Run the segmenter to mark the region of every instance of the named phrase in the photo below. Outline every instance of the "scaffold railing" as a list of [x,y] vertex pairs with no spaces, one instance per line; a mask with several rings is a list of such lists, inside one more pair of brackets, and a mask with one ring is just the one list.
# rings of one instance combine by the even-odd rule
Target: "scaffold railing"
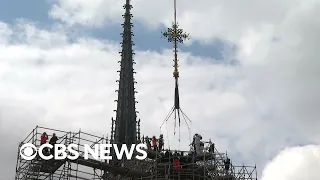
[[[55,133],[58,138],[57,144],[63,144],[67,146],[71,144],[77,144],[78,148],[77,150],[82,158],[84,151],[84,144],[88,144],[94,149],[94,144],[100,144],[107,143],[107,138],[101,137],[83,132],[80,130],[77,132],[70,132],[53,129],[38,126],[32,130],[30,134],[19,144],[15,180],[23,180],[36,179],[40,180],[45,179],[77,179],[81,178],[88,179],[102,179],[104,172],[104,167],[96,168],[96,164],[94,168],[87,165],[88,163],[79,158],[73,161],[69,160],[43,160],[38,157],[32,160],[28,161],[21,158],[20,153],[20,149],[23,144],[30,143],[38,147],[40,146],[40,141],[42,133],[45,132],[48,134],[49,138],[52,137],[51,134]],[[96,162],[99,160],[94,160],[95,163],[102,166],[105,162],[104,161]]]
[[[95,145],[108,143],[108,139],[101,136],[97,136],[80,131],[76,132],[70,132],[41,127],[38,126],[19,144],[15,180],[29,180],[33,179],[42,180],[71,180],[75,179],[88,180],[104,180],[129,179],[133,178],[140,180],[182,179],[202,180],[206,179],[219,180],[257,180],[256,166],[236,166],[231,162],[227,167],[226,162],[228,158],[227,153],[219,153],[216,148],[210,153],[207,146],[204,150],[201,154],[195,154],[190,151],[175,151],[171,150],[155,151],[147,148],[148,157],[144,160],[135,160],[125,161],[120,164],[116,165],[103,160],[97,160],[91,156],[87,160],[83,158],[85,144],[89,145],[92,149],[95,149]],[[73,144],[78,144],[79,159],[74,160],[43,160],[37,157],[30,161],[22,159],[19,153],[22,145],[27,143],[31,143],[38,147],[40,146],[40,140],[43,132],[47,132],[49,139],[54,132],[59,138],[57,143],[66,145]],[[99,155],[100,157],[100,149],[98,149]],[[177,159],[179,162],[177,165]]]
[[[229,158],[226,153],[220,153],[214,146],[214,150],[210,153],[209,151],[211,143],[204,143],[208,146],[199,154],[192,153],[192,151],[185,151],[169,150],[169,149],[158,151],[148,150],[154,154],[149,156],[153,161],[150,177],[145,177],[145,179],[197,179],[228,180],[257,180],[257,170],[255,166],[244,166],[246,165],[238,166],[233,164],[230,159],[230,164],[227,165],[226,163]],[[179,160],[178,167],[176,163],[175,165],[175,160]]]

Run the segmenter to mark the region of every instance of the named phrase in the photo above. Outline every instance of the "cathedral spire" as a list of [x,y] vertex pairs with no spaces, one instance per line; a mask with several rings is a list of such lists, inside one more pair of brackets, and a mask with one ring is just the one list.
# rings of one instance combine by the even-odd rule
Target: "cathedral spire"
[[116,81],[119,83],[118,94],[116,117],[115,121],[112,118],[113,127],[112,125],[111,137],[112,143],[119,144],[125,144],[129,145],[131,144],[135,144],[137,139],[137,127],[135,103],[135,91],[134,84],[136,83],[134,79],[134,74],[133,63],[134,65],[133,56],[133,45],[132,38],[133,34],[131,30],[133,26],[131,22],[132,15],[129,11],[132,9],[132,5],[130,5],[130,0],[126,0],[124,7],[125,11],[124,15],[122,15],[124,19],[124,23],[122,25],[123,29],[123,33],[121,33],[123,39],[121,43],[122,51],[120,52],[121,56],[120,65],[120,72],[119,70],[120,78]]

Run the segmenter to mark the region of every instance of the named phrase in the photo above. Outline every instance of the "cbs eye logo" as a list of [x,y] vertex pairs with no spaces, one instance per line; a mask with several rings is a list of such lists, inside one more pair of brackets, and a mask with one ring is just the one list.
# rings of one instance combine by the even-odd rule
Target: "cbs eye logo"
[[28,143],[23,145],[22,145],[20,149],[20,155],[23,159],[27,160],[31,160],[35,158],[37,154],[37,148],[35,147],[36,146],[30,143]]

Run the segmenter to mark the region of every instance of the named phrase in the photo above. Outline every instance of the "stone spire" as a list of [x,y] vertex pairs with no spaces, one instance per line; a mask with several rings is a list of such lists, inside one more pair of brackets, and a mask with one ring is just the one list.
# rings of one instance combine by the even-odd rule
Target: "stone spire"
[[135,91],[134,84],[135,84],[133,64],[135,63],[133,60],[133,43],[132,38],[133,34],[131,30],[133,26],[131,22],[132,15],[129,11],[132,9],[132,5],[130,5],[130,0],[126,0],[126,4],[124,6],[125,12],[123,16],[124,22],[122,25],[123,29],[123,33],[121,33],[123,39],[121,44],[122,50],[120,53],[121,54],[120,69],[119,73],[121,77],[117,81],[119,84],[118,95],[116,115],[116,119],[112,119],[112,133],[111,139],[112,143],[119,144],[125,144],[129,145],[131,144],[135,144],[137,140],[137,122],[136,118],[135,97]]

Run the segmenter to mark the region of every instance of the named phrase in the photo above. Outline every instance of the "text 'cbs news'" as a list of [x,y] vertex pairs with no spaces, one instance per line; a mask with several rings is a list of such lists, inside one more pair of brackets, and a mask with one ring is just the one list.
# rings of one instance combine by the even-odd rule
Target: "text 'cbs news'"
[[80,155],[85,159],[89,159],[89,155],[96,160],[111,160],[114,158],[110,155],[111,151],[111,148],[114,148],[114,152],[117,159],[120,160],[124,158],[130,160],[132,158],[135,151],[139,154],[134,157],[139,160],[143,160],[147,158],[147,153],[145,149],[147,148],[145,144],[132,144],[129,149],[127,145],[123,144],[119,151],[118,145],[114,144],[97,144],[91,148],[89,144],[84,144],[83,151],[81,152],[78,151],[78,144],[71,144],[67,146],[63,144],[55,144],[54,146],[50,144],[44,144],[37,148],[34,144],[28,143],[21,146],[20,151],[20,155],[23,159],[28,160],[32,160],[38,156],[42,159],[47,160],[53,159],[58,160],[67,159],[74,160],[79,159]]

